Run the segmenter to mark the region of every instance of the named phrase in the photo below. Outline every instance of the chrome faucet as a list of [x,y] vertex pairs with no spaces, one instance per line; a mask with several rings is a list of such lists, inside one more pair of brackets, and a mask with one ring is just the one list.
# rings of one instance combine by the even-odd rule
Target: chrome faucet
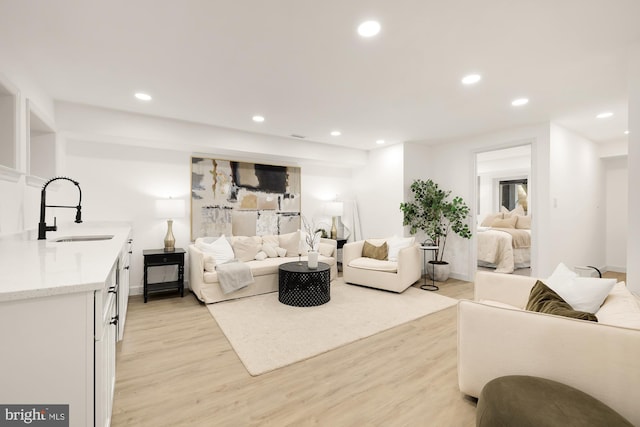
[[[38,240],[42,240],[46,239],[46,231],[57,231],[56,218],[54,216],[54,226],[46,226],[45,213],[46,207],[63,208],[76,208],[76,214],[75,223],[82,223],[81,214],[81,203],[82,193],[78,182],[68,177],[54,177],[45,183],[41,191],[40,220],[38,230]],[[79,198],[77,206],[46,205],[46,188],[51,182],[62,179],[70,181],[77,186],[79,193]]]

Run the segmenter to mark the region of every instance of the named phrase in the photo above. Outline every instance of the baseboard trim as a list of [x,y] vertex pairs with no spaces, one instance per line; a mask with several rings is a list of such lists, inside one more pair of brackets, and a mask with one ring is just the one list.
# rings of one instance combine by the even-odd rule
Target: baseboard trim
[[626,267],[614,266],[605,266],[604,271],[607,271],[619,273],[625,273],[625,275],[627,271]]

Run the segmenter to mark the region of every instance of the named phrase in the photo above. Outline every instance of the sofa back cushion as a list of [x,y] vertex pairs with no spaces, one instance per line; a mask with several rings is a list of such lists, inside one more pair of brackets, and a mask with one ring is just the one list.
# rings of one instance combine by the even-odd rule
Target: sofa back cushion
[[282,248],[286,250],[286,257],[294,257],[299,255],[299,251],[301,250],[300,234],[299,230],[295,232],[278,235],[279,245]]
[[538,280],[532,289],[530,295],[526,310],[543,313],[597,322],[598,320],[594,314],[575,310],[554,291],[542,282]]
[[232,245],[235,258],[243,262],[247,262],[255,259],[256,256],[261,249],[262,241],[261,237],[257,236],[235,236],[232,240]]
[[224,235],[223,235],[211,242],[211,238],[200,238],[195,240],[195,246],[207,255],[210,255],[215,260],[215,264],[221,264],[234,258],[234,252],[232,246]]

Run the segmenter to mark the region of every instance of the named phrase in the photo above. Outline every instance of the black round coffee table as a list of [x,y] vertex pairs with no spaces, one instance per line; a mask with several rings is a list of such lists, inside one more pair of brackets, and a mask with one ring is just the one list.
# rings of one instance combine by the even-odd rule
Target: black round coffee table
[[306,262],[290,262],[279,265],[279,301],[284,304],[292,306],[303,307],[317,306],[327,303],[330,299],[330,266],[325,263],[319,262],[317,269],[309,269]]

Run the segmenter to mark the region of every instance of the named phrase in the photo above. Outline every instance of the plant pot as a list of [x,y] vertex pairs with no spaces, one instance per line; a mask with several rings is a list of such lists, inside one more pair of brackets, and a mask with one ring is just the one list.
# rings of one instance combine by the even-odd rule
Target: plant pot
[[309,251],[308,254],[308,268],[311,269],[317,269],[318,265],[318,252],[314,251]]
[[428,261],[427,269],[427,273],[430,279],[434,280],[438,282],[444,282],[448,279],[450,272],[450,266],[448,262],[440,261]]

